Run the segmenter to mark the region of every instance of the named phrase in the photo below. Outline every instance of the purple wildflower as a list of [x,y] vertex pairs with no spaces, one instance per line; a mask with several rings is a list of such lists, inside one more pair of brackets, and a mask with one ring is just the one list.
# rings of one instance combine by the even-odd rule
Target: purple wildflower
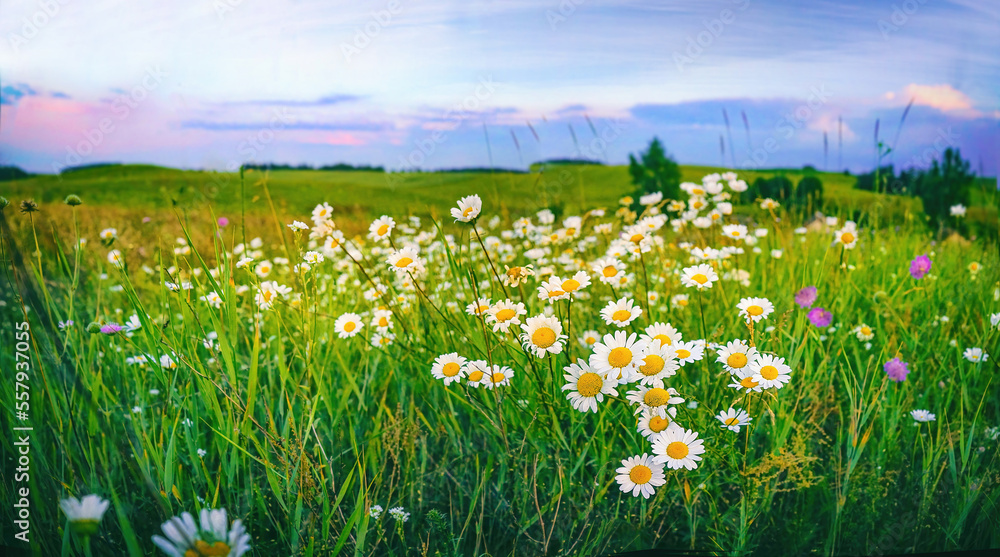
[[810,310],[807,316],[811,323],[818,328],[826,328],[832,323],[833,317],[832,313],[820,307],[817,307]]
[[104,334],[109,335],[115,334],[122,331],[123,327],[115,322],[111,322],[101,327],[100,332]]
[[921,279],[931,270],[932,262],[926,254],[915,258],[910,264],[910,274],[915,279]]
[[797,292],[795,296],[795,301],[801,308],[809,308],[816,300],[818,291],[816,286],[808,286]]
[[907,365],[907,363],[902,361],[898,357],[889,361],[884,364],[884,370],[891,380],[898,382],[904,381],[909,371]]
[[220,217],[218,220],[218,225],[221,229],[225,227],[229,224],[229,220],[225,217]]

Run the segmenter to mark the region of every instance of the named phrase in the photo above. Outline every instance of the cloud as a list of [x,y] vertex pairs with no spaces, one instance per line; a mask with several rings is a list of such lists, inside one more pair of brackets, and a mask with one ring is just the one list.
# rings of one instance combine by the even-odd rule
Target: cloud
[[914,104],[935,108],[944,112],[963,111],[972,112],[972,100],[966,95],[947,84],[933,85],[923,85],[912,83],[904,88],[905,97],[914,99]]
[[8,85],[0,88],[0,104],[11,105],[17,104],[20,99],[26,96],[33,96],[38,95],[38,92],[29,85],[24,83],[17,83],[12,85]]

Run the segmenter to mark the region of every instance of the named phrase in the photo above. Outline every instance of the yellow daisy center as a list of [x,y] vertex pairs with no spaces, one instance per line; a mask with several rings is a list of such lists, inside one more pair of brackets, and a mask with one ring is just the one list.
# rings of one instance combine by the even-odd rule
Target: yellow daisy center
[[607,278],[614,277],[618,272],[617,268],[610,265],[605,267],[602,271],[603,276]]
[[659,407],[668,403],[670,396],[666,390],[662,388],[652,388],[645,393],[643,400],[645,404],[651,407]]
[[408,257],[402,257],[398,259],[395,266],[399,268],[404,268],[410,265],[414,261]]
[[769,381],[773,381],[777,378],[779,374],[778,369],[774,366],[770,365],[766,365],[760,369],[760,373],[763,378]]
[[501,372],[497,372],[492,374],[491,379],[493,383],[500,383],[506,380],[506,375]]
[[731,417],[733,418],[728,418],[724,423],[725,425],[730,426],[737,424],[739,421],[739,419],[735,417]]
[[496,314],[496,319],[500,322],[505,322],[515,317],[516,313],[514,309],[500,309]]
[[195,541],[195,547],[186,551],[184,557],[212,557],[228,555],[231,550],[230,546],[220,540],[210,545],[210,544],[202,540]]
[[762,315],[764,311],[762,307],[757,305],[752,305],[747,308],[747,313],[751,316],[757,316]]
[[669,426],[670,422],[668,419],[658,416],[653,416],[649,421],[648,425],[649,429],[655,433],[658,433],[664,430]]
[[611,366],[615,368],[622,368],[628,365],[632,362],[633,354],[628,348],[622,347],[618,347],[611,350],[608,356],[608,361]]
[[612,319],[615,321],[620,322],[628,321],[632,316],[631,312],[623,309],[615,311],[612,315]]
[[757,387],[758,383],[753,380],[752,377],[748,376],[740,381],[740,385],[744,388],[751,389]]
[[872,332],[870,328],[868,327],[862,327],[861,329],[861,333],[864,335],[871,335]]
[[689,448],[685,443],[678,441],[673,441],[667,447],[666,452],[669,457],[675,459],[684,459],[689,453]]
[[734,368],[740,368],[744,367],[747,363],[747,356],[743,353],[737,352],[730,355],[727,359],[727,366]]
[[348,322],[344,324],[344,331],[349,332],[353,332],[356,328],[356,323],[352,321],[348,321]]
[[705,274],[699,273],[692,276],[691,280],[699,284],[703,285],[708,282],[708,278]]
[[664,369],[665,363],[661,356],[654,354],[650,354],[645,359],[643,365],[639,367],[640,371],[647,376],[653,376],[659,373]]
[[592,345],[596,343],[598,338],[594,337],[588,337],[586,338],[585,339],[585,343],[588,345]]
[[629,477],[632,482],[636,484],[646,484],[652,479],[652,472],[650,468],[644,465],[635,465],[629,473]]
[[654,340],[658,340],[661,344],[661,346],[668,346],[672,345],[672,340],[666,334],[660,334],[653,337]]
[[484,375],[483,371],[476,369],[468,374],[468,381],[472,383],[478,382],[482,379]]
[[676,349],[676,354],[679,359],[683,359],[687,358],[691,356],[691,352],[689,350],[683,349],[678,349],[677,351]]
[[470,213],[475,209],[472,206],[465,208],[462,213],[463,217],[468,217]]
[[565,294],[565,292],[561,290],[551,290],[548,294],[550,298],[561,296]]
[[443,375],[447,377],[452,377],[458,374],[460,367],[458,363],[452,362],[448,362],[443,366],[442,371]]
[[841,239],[842,243],[846,244],[850,244],[854,241],[855,237],[852,233],[848,232],[847,232],[842,235]]
[[556,340],[556,334],[551,328],[545,327],[540,327],[531,336],[532,343],[539,348],[547,348],[553,345]]
[[638,233],[631,236],[630,241],[634,243],[638,243],[641,242],[644,236],[641,234],[639,234]]
[[574,279],[568,279],[562,283],[562,289],[567,292],[571,292],[574,291],[580,287],[580,283]]
[[686,307],[688,304],[689,303],[687,299],[679,299],[677,304],[683,307]]
[[378,322],[378,326],[383,328],[388,326],[388,319],[385,317],[380,317],[379,321]]
[[587,372],[580,376],[577,383],[577,391],[582,396],[590,398],[595,397],[603,388],[604,379],[599,374],[592,372]]
[[740,232],[736,230],[735,230],[731,232],[731,235],[734,237],[738,237],[740,236]]

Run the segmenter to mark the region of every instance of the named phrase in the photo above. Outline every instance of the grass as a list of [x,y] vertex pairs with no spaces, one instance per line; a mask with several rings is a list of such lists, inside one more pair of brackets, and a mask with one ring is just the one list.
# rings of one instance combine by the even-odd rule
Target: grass
[[[866,217],[855,250],[831,245],[832,229],[795,234],[798,216],[741,205],[732,218],[769,232],[742,254],[716,263],[719,274],[747,272],[747,281],[721,280],[703,293],[682,287],[678,274],[691,263],[683,245],[733,246],[716,231],[665,228],[654,235],[664,239],[638,260],[623,257],[631,283],[614,289],[595,281],[571,302],[544,303],[535,296],[538,276],[508,294],[533,316],[551,310],[569,334],[563,352],[537,359],[514,337],[463,311],[478,295],[497,301],[509,296],[491,269],[529,263],[524,251],[543,241],[498,240],[514,219],[553,205],[566,217],[603,205],[608,215],[585,220],[583,238],[598,221],[622,230],[616,199],[631,189],[621,167],[570,167],[567,175],[428,174],[408,176],[393,186],[381,174],[284,172],[213,186],[206,173],[128,167],[4,184],[4,195],[15,200],[29,194],[43,203],[38,214],[5,213],[3,323],[31,322],[32,528],[42,555],[82,552],[55,503],[64,496],[97,493],[113,502],[91,544],[94,555],[150,554],[161,522],[184,511],[223,507],[247,525],[256,555],[589,555],[655,546],[734,554],[870,554],[1000,547],[997,505],[1000,470],[997,338],[989,316],[1000,311],[1000,258],[988,241],[933,243],[911,200],[850,190],[847,176],[823,175],[833,215]],[[785,358],[793,371],[788,386],[748,395],[727,387],[731,377],[713,357],[687,363],[665,383],[681,393],[676,422],[698,432],[707,450],[695,470],[666,470],[666,481],[649,500],[619,492],[615,470],[625,458],[652,450],[638,431],[624,384],[593,413],[576,412],[565,398],[563,367],[591,352],[576,339],[585,331],[614,332],[598,311],[620,297],[631,298],[645,310],[625,331],[640,332],[653,321],[669,321],[687,338],[719,343],[750,337],[760,350]],[[292,271],[310,248],[308,236],[285,227],[329,200],[338,226],[361,250],[356,263],[340,247],[307,274]],[[430,369],[436,357],[451,352],[513,368],[511,385],[490,390],[434,380]],[[396,217],[395,247],[419,241],[428,272],[412,280],[394,275],[384,262],[392,246],[363,238],[371,218],[384,213]],[[610,238],[599,236],[591,244],[561,239],[535,268],[565,277],[605,254]],[[264,311],[253,298],[265,279],[237,266],[236,245],[260,237],[258,260],[276,262],[269,277],[294,291]],[[510,249],[479,243],[446,213],[459,197],[476,192],[484,198],[478,228]],[[818,304],[834,314],[833,330],[815,328],[792,297],[808,284],[818,286]],[[746,296],[766,296],[777,310],[751,333],[737,314],[736,303]],[[370,319],[380,304],[392,310],[395,337],[390,345],[372,346]],[[737,433],[722,429],[714,415],[732,406],[749,409],[754,422]],[[141,326],[127,334],[88,333],[89,322],[125,322],[134,313]],[[363,334],[339,339],[333,323],[348,311],[363,315]],[[910,375],[902,384],[888,381],[882,364],[896,356],[909,363]],[[934,261],[930,275],[918,280],[908,274],[910,260],[925,252]],[[404,507],[411,515],[406,523],[368,513],[371,506]],[[968,347],[983,347],[991,359],[973,364],[961,355]],[[870,348],[851,331],[863,323],[875,328]],[[917,425],[909,415],[914,408],[935,412],[937,420]],[[118,239],[103,247],[96,234],[104,227],[118,228]],[[4,408],[14,408],[14,384],[7,380],[0,395]],[[372,279],[388,288],[382,300],[365,298]],[[76,210],[58,203],[71,192],[85,200]],[[108,249],[121,249],[125,267],[109,264]],[[214,290],[223,300],[217,309],[199,298]],[[686,167],[685,180],[697,180],[710,169]],[[0,331],[5,348],[14,345],[13,326]],[[193,290],[170,291],[166,282],[192,282]],[[11,501],[15,484],[4,481],[0,492]],[[13,368],[13,353],[3,349],[3,369]],[[8,457],[16,450],[9,435],[2,443]],[[670,303],[677,294],[689,295],[687,306]],[[408,232],[407,215],[423,218]],[[899,203],[903,211],[872,212]]]

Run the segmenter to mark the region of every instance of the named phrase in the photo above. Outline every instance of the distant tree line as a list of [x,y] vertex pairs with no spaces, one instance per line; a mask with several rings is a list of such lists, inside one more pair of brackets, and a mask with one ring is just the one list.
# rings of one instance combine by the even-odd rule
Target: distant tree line
[[313,171],[317,170],[322,171],[355,171],[378,172],[385,172],[384,166],[358,165],[353,165],[345,163],[317,166],[306,164],[292,165],[288,164],[268,163],[248,163],[243,165],[244,169],[263,170],[282,170]]
[[[658,192],[663,194],[664,199],[683,199],[680,188],[681,174],[679,165],[666,151],[661,141],[654,137],[646,151],[629,156],[629,171],[633,184],[637,187],[633,199],[637,203],[640,196]],[[823,201],[823,183],[817,176],[807,175],[800,180],[797,186],[786,176],[780,174],[770,178],[758,177],[745,193],[737,194],[742,202],[749,203],[765,198],[771,198],[777,200],[787,207],[800,209],[810,213],[822,209]]]
[[934,160],[929,169],[920,169],[912,168],[896,172],[892,165],[887,165],[857,177],[856,189],[879,192],[894,195],[906,195],[920,198],[923,204],[924,211],[930,218],[932,226],[937,225],[947,220],[950,214],[950,207],[957,204],[968,205],[970,197],[971,188],[975,181],[976,175],[972,172],[970,163],[961,157],[960,150],[949,148],[944,151],[939,159]]

